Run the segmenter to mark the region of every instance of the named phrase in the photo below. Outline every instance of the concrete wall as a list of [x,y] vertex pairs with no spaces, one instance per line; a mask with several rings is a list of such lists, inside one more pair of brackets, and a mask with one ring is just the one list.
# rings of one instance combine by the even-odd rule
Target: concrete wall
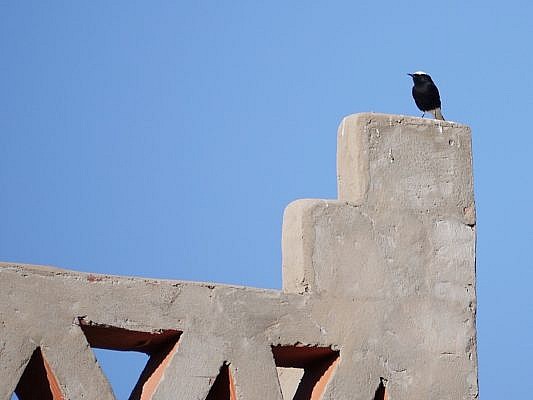
[[15,388],[20,399],[114,399],[113,393],[90,348],[142,351],[151,357],[132,394],[131,399],[373,400],[474,399],[478,397],[475,319],[475,210],[473,196],[470,129],[455,123],[383,114],[359,114],[346,117],[339,126],[337,163],[339,200],[297,200],[285,209],[283,228],[283,291],[201,283],[86,274],[56,268],[0,263],[0,399],[9,399]]

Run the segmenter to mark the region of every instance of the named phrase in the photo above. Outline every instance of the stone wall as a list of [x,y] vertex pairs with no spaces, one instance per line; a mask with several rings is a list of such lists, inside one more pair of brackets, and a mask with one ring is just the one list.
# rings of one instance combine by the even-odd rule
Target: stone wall
[[445,400],[474,399],[478,398],[475,317],[475,227],[470,128],[449,122],[392,115],[364,113],[346,117],[339,126],[337,162],[339,200],[296,200],[285,209],[282,237],[283,259],[283,291],[224,285],[89,274],[48,267],[0,263],[0,399],[10,399],[14,390],[20,399],[114,399],[112,390],[97,362],[91,348],[144,352],[151,356],[132,393],[130,399],[349,400]]

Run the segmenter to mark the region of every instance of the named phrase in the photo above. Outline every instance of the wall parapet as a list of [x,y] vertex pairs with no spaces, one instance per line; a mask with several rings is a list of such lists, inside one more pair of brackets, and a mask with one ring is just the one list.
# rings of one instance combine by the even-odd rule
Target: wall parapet
[[345,117],[339,126],[337,158],[338,200],[295,200],[285,210],[282,237],[283,291],[217,284],[90,274],[48,267],[1,262],[0,266],[0,399],[9,399],[15,390],[21,400],[37,398],[48,399],[114,399],[113,392],[94,355],[92,348],[145,352],[150,357],[129,399],[209,399],[328,400],[361,399],[474,399],[478,398],[475,315],[475,221],[470,128],[456,123],[385,114],[364,113]]

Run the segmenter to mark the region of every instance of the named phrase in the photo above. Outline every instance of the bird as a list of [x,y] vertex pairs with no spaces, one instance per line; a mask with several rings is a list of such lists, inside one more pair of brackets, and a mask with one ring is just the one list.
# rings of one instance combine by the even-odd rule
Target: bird
[[439,92],[430,75],[422,71],[407,74],[412,77],[414,85],[412,89],[412,95],[417,106],[423,113],[422,117],[424,117],[425,113],[429,112],[433,115],[435,119],[441,120],[445,120],[441,111],[441,102]]

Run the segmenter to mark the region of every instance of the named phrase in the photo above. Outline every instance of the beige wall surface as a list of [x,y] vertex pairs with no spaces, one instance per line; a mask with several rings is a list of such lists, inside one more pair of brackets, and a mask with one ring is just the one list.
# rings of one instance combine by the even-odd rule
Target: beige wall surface
[[291,203],[285,210],[282,234],[283,291],[226,285],[89,274],[49,267],[0,263],[0,399],[9,399],[15,390],[20,399],[114,399],[113,392],[95,357],[92,348],[146,352],[150,357],[130,399],[373,400],[457,400],[478,398],[475,315],[475,226],[470,129],[456,123],[393,115],[366,113],[347,116],[339,125],[337,159],[338,200],[303,199]]

